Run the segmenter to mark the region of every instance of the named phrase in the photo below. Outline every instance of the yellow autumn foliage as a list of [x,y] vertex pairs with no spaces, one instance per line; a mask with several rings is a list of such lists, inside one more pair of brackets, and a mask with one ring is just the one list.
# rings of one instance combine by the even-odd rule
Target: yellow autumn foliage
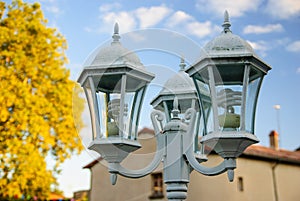
[[[0,44],[1,48],[0,61],[0,198],[18,196],[45,198],[50,190],[50,186],[55,184],[55,172],[60,164],[73,153],[82,151],[82,147],[78,133],[84,125],[80,119],[83,108],[83,100],[79,95],[79,90],[73,90],[75,83],[69,79],[70,73],[65,67],[67,60],[65,53],[67,43],[63,36],[53,28],[49,28],[38,3],[29,4],[18,0],[13,0],[9,6],[0,0]],[[56,165],[53,170],[47,170],[46,157],[50,155],[56,160]],[[72,108],[72,99],[74,95],[76,102],[76,127],[75,129]]]

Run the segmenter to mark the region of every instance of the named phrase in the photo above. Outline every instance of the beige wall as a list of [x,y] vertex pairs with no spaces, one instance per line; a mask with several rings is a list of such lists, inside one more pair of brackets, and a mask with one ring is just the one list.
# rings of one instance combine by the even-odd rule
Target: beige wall
[[[192,201],[199,200],[198,195],[203,195],[203,200],[216,200],[220,201],[224,200],[237,201],[243,200],[244,201],[274,201],[277,193],[277,201],[293,201],[300,200],[300,166],[296,165],[277,163],[270,161],[266,161],[244,158],[239,158],[237,161],[237,168],[235,171],[235,180],[231,183],[228,182],[226,173],[224,174],[212,177],[208,177],[192,172],[191,181],[189,187],[188,200]],[[242,177],[244,184],[244,191],[238,191],[238,177]],[[274,167],[276,164],[274,171],[274,177],[272,172]]]
[[[258,201],[276,201],[276,195],[274,187],[277,186],[278,201],[293,201],[300,200],[300,165],[283,164],[281,163],[277,164],[271,161],[265,161],[256,159],[242,158],[237,159],[237,168],[235,171],[235,180],[230,183],[227,178],[227,174],[210,177],[202,175],[194,171],[192,172],[188,190],[188,196],[187,201],[207,201]],[[119,176],[116,186],[111,185],[106,166],[103,161],[94,166],[91,170],[91,201],[142,201],[149,200],[148,198],[151,193],[151,177],[147,176],[139,179],[130,179]],[[146,140],[142,143],[144,148],[139,151],[125,161],[124,166],[139,168],[143,167],[151,161],[155,148],[155,141],[151,140]],[[215,155],[209,155],[209,162],[204,165],[211,166],[222,161]],[[239,192],[238,185],[238,176],[243,179],[244,190]],[[275,176],[274,180],[272,170],[274,169]],[[157,171],[161,171],[162,166],[160,166]],[[139,162],[133,158],[137,157]],[[276,180],[276,186],[273,185]],[[162,200],[168,200],[165,198]]]
[[[237,168],[235,171],[235,179],[233,182],[229,182],[227,178],[227,174],[218,175],[213,177],[209,177],[201,175],[195,172],[192,173],[191,181],[189,187],[188,200],[193,201],[200,200],[198,195],[202,195],[203,199],[201,200],[211,200],[220,201],[224,200],[237,201],[248,201],[246,200],[253,201],[251,200],[260,201],[274,201],[273,189],[272,176],[270,167],[270,163],[259,161],[241,158],[239,158],[237,162]],[[238,187],[238,177],[242,177],[243,181],[244,190],[239,192]],[[297,172],[300,173],[300,167]]]
[[293,201],[300,200],[300,167],[298,166],[294,166],[283,164],[278,164],[275,169],[276,175],[277,184],[279,201],[289,200]]
[[111,185],[109,175],[106,168],[102,165],[96,164],[92,169],[92,179],[90,197],[90,201],[135,201],[148,200],[148,196],[150,195],[150,176],[139,179],[130,179],[119,176],[118,179],[117,184],[113,186]]
[[[107,165],[103,159],[101,162],[92,167],[91,172],[91,187],[90,200],[93,201],[142,201],[149,200],[148,198],[151,194],[151,177],[149,176],[137,179],[131,179],[120,176],[118,176],[117,184],[114,186],[111,185],[108,171],[107,170]],[[144,167],[151,162],[154,156],[156,149],[156,142],[152,135],[143,134],[141,137],[140,142],[142,144],[142,148],[131,154],[126,158],[122,164],[125,167],[131,169],[139,169]],[[162,165],[160,165],[156,171],[162,171]]]

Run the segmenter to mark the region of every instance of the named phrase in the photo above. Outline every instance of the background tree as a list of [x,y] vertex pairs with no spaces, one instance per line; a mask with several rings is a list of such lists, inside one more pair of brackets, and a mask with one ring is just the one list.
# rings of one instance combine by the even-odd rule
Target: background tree
[[[74,152],[78,152],[82,149],[80,138],[74,125],[72,109],[72,94],[75,83],[69,79],[69,71],[64,66],[67,61],[65,53],[67,46],[65,38],[53,28],[49,28],[38,3],[31,4],[25,3],[20,0],[13,0],[10,6],[0,1],[0,46],[1,50],[0,59],[0,197],[24,196],[29,197],[37,196],[41,199],[45,198],[50,190],[50,186],[55,183],[55,173],[60,164]],[[79,119],[83,109],[83,99],[79,97],[79,90],[75,90],[76,108],[76,114]],[[47,169],[46,158],[50,154],[56,162],[54,169]],[[82,121],[77,119],[77,131],[83,127]]]

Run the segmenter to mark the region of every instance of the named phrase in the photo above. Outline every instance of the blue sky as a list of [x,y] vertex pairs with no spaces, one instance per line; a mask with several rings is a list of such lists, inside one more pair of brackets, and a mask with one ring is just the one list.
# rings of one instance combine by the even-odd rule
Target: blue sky
[[[114,23],[118,21],[120,28],[120,34],[134,31],[138,33],[140,29],[157,28],[167,31],[177,32],[186,38],[201,47],[222,31],[223,15],[225,8],[229,12],[232,32],[238,35],[249,42],[260,57],[273,68],[265,78],[260,93],[256,117],[256,134],[262,145],[269,146],[268,135],[271,130],[278,128],[276,117],[276,111],[273,106],[278,104],[282,107],[279,111],[280,123],[280,146],[285,149],[294,150],[300,146],[300,132],[299,128],[300,120],[300,0],[223,0],[163,1],[159,0],[137,1],[130,1],[120,0],[116,1],[82,0],[41,0],[40,2],[49,26],[57,28],[66,38],[68,42],[67,55],[70,63],[66,66],[71,70],[72,79],[76,79],[86,58],[93,50],[111,37]],[[85,151],[79,156],[75,156],[63,165],[63,174],[59,179],[62,190],[70,197],[72,191],[89,188],[89,171],[81,168],[95,158]],[[142,62],[149,66],[154,64],[168,70],[171,74],[178,71],[179,58],[165,54],[156,54],[151,55],[143,53],[139,53]],[[126,36],[120,39],[126,48]],[[87,135],[90,131],[88,127],[83,132]]]

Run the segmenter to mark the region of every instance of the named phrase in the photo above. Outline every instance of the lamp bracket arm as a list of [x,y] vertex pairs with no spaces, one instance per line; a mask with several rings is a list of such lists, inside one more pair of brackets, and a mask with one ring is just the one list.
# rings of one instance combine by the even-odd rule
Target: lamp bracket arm
[[153,110],[151,113],[150,117],[152,122],[153,127],[156,135],[160,134],[158,133],[163,133],[163,122],[165,118],[165,117],[164,113],[158,110]]
[[194,150],[193,150],[195,138],[196,133],[195,133],[194,129],[196,118],[196,111],[191,108],[186,111],[185,115],[185,119],[190,121],[189,122],[189,126],[187,130],[187,134],[183,136],[183,140],[184,154],[190,165],[193,169],[200,173],[204,175],[211,176],[220,174],[226,172],[228,169],[231,173],[231,171],[236,168],[236,162],[234,158],[229,158],[224,159],[224,161],[218,165],[214,167],[207,167],[200,164],[196,158],[194,154]]
[[109,172],[112,174],[117,174],[121,175],[125,177],[132,178],[138,178],[143,177],[149,174],[155,170],[161,162],[164,155],[164,145],[165,141],[164,138],[166,137],[160,134],[158,135],[156,135],[157,143],[157,149],[154,157],[150,164],[144,168],[137,170],[131,170],[124,167],[119,163],[110,163],[108,164]]
[[[214,167],[207,167],[200,164],[199,163],[196,159],[194,155],[194,153],[192,147],[190,147],[186,152],[185,154],[184,154],[188,161],[191,167],[198,172],[204,175],[211,176],[218,175],[228,171],[231,173],[229,174],[233,174],[232,172],[236,167],[236,163],[235,158],[226,158],[218,165]],[[231,176],[227,176],[229,177],[233,179],[233,175]]]
[[195,142],[194,137],[195,139],[196,132],[195,134],[196,114],[196,110],[192,108],[190,108],[185,112],[184,116],[184,120],[188,122],[188,127],[186,133],[183,137],[183,144],[184,150],[186,150],[190,147],[194,147],[193,146]]

